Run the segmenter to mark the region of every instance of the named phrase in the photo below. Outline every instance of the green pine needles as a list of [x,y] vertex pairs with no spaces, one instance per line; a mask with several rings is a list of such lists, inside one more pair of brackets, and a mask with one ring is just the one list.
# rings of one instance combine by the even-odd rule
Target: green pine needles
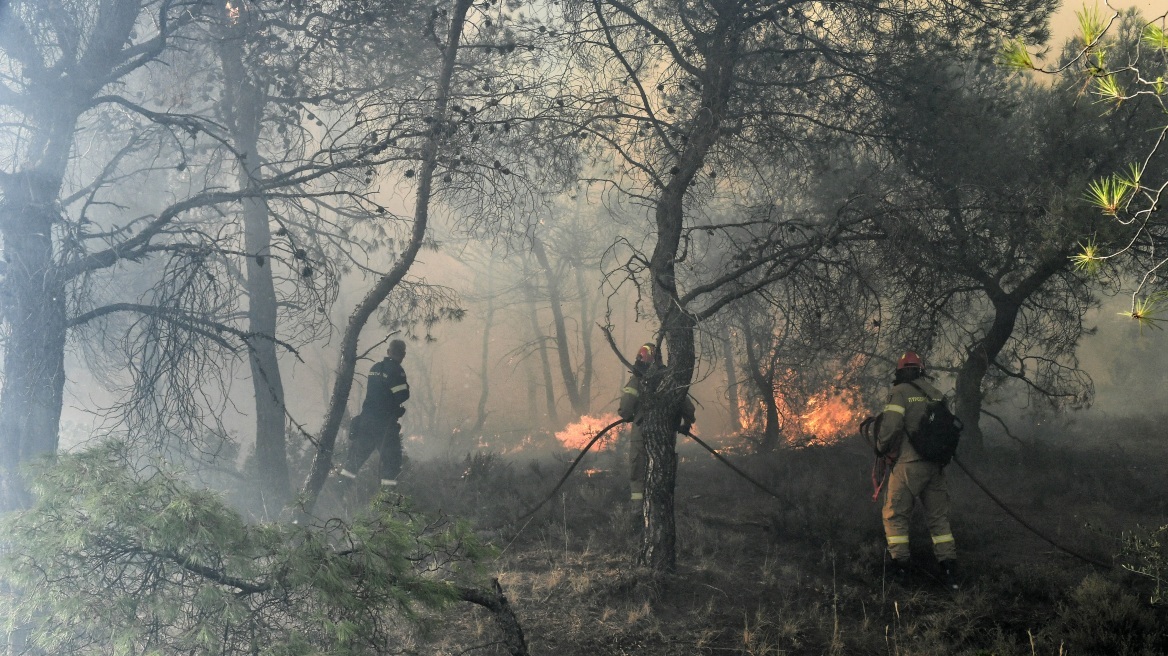
[[331,520],[323,527],[289,523],[249,524],[212,492],[192,488],[177,475],[155,466],[137,466],[123,447],[109,445],[40,465],[35,472],[35,506],[4,518],[0,530],[9,540],[0,575],[12,596],[5,605],[7,627],[28,626],[30,645],[53,654],[254,654],[275,655],[381,653],[389,645],[407,646],[418,629],[421,610],[441,608],[458,598],[459,582],[477,582],[476,562],[489,553],[463,525],[444,519],[430,520],[383,496],[353,523]]
[[1126,174],[1115,174],[1093,181],[1089,184],[1086,196],[1088,201],[1106,215],[1116,217],[1124,210],[1134,196],[1140,189],[1142,170],[1138,164],[1130,164]]

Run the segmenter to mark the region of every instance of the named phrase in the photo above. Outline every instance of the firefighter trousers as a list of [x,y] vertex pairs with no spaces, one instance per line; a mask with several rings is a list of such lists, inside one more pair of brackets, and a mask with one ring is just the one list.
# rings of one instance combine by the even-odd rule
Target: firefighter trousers
[[401,439],[401,426],[396,419],[388,418],[381,419],[369,417],[362,414],[354,417],[349,432],[350,444],[344,467],[345,471],[355,474],[370,456],[375,449],[379,452],[380,466],[380,477],[382,481],[396,480],[402,468],[403,454]]
[[950,504],[943,468],[939,464],[923,461],[897,462],[890,475],[882,514],[889,555],[899,561],[907,561],[910,555],[909,536],[910,522],[915,498],[921,501],[932,540],[934,553],[939,561],[955,560],[957,556],[955,544],[948,519]]

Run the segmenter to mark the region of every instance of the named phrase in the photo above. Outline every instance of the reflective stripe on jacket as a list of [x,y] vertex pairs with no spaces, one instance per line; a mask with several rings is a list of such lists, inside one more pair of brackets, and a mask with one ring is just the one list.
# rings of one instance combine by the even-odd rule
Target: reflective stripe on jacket
[[410,398],[410,391],[408,382],[403,368],[397,361],[387,357],[372,366],[368,379],[368,386],[362,409],[362,414],[368,413],[375,416],[385,416],[396,415],[402,404]]

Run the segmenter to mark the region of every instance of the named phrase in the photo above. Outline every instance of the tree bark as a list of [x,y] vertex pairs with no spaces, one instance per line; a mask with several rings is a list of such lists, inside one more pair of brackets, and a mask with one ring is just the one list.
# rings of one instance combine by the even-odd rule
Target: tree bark
[[56,205],[59,183],[34,171],[5,177],[3,188],[5,202],[0,215],[0,233],[3,237],[6,267],[0,298],[0,314],[9,331],[5,346],[3,387],[0,393],[0,512],[25,508],[29,500],[25,486],[19,477],[19,466],[39,456],[55,453],[58,447],[59,427],[65,379],[64,354],[67,321],[64,283],[56,274],[53,253],[52,230],[59,217]]
[[982,382],[991,364],[1000,353],[1012,334],[1021,306],[1007,297],[994,303],[995,316],[990,328],[985,335],[970,348],[957,373],[955,384],[955,413],[964,425],[963,442],[966,447],[976,451],[984,446],[984,438],[979,425],[983,400]]
[[[255,403],[255,457],[252,461],[252,476],[259,484],[265,511],[277,512],[285,506],[291,495],[287,460],[285,395],[276,351],[277,305],[270,254],[271,236],[268,205],[260,195],[242,199],[242,210],[249,331],[255,337],[249,340],[249,359]],[[248,77],[242,58],[242,42],[246,28],[246,24],[229,30],[220,44],[220,55],[225,77],[224,111],[237,149],[241,155],[238,174],[239,189],[253,189],[262,174],[258,143],[264,112],[263,95]]]
[[138,0],[104,0],[93,4],[95,29],[86,34],[54,43],[60,62],[50,67],[45,64],[47,55],[26,36],[35,26],[26,25],[11,11],[4,12],[6,47],[14,58],[23,61],[28,81],[18,103],[9,102],[6,108],[29,128],[16,159],[22,163],[19,173],[0,173],[0,186],[4,199],[0,212],[0,235],[3,239],[6,268],[0,294],[0,322],[8,327],[0,407],[0,511],[24,508],[29,500],[17,469],[27,460],[57,451],[64,383],[64,352],[67,328],[66,287],[69,278],[54,259],[53,227],[61,218],[59,196],[68,167],[78,121],[111,72],[124,62],[122,49],[142,8]]
[[676,432],[683,402],[693,377],[696,363],[695,332],[697,319],[683,309],[677,287],[676,265],[684,224],[684,199],[693,181],[719,137],[721,120],[733,81],[732,53],[739,51],[736,38],[720,24],[712,28],[719,43],[708,43],[706,76],[701,90],[703,111],[696,116],[689,127],[687,145],[678,155],[677,165],[657,197],[654,214],[657,239],[649,263],[651,298],[669,354],[659,386],[652,386],[648,399],[647,420],[641,425],[649,458],[646,482],[645,523],[640,560],[655,572],[672,572],[676,567],[676,529],[674,511],[674,490],[676,482],[677,457],[675,448]]
[[768,357],[768,361],[764,367],[758,352],[759,341],[754,330],[750,326],[748,319],[744,316],[743,321],[744,338],[748,372],[764,406],[764,432],[758,448],[761,453],[771,453],[779,444],[781,431],[774,385],[774,357]]

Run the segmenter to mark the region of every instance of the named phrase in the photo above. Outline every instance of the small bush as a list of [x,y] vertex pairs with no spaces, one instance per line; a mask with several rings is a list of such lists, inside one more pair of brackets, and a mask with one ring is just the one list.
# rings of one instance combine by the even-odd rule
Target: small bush
[[1159,636],[1159,626],[1154,612],[1116,583],[1097,574],[1090,574],[1074,590],[1067,601],[1058,606],[1058,634],[1065,637],[1068,652],[1077,654],[1130,655],[1158,653],[1156,646]]
[[1123,568],[1150,580],[1155,585],[1150,597],[1151,604],[1162,604],[1168,601],[1168,524],[1155,529],[1140,528],[1122,533],[1123,548],[1120,557]]

